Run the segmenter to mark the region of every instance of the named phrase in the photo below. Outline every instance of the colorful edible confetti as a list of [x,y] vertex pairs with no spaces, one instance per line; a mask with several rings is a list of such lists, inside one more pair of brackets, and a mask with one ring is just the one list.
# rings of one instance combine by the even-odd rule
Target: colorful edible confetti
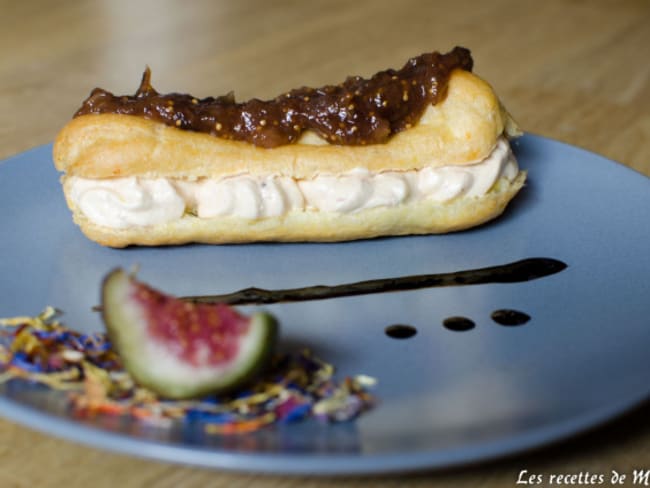
[[214,396],[191,401],[165,400],[147,389],[136,385],[104,333],[84,334],[69,329],[58,320],[59,311],[49,306],[38,316],[0,319],[0,382],[19,379],[43,384],[55,390],[65,391],[75,412],[84,415],[102,414],[117,416],[125,415],[159,426],[169,426],[175,421],[200,422],[209,434],[234,434],[254,431],[271,424],[295,422],[310,417],[330,422],[347,421],[370,409],[376,401],[367,390],[375,384],[375,379],[364,375],[335,380],[333,366],[319,359],[306,350],[296,354],[282,354],[275,357],[269,370],[248,389],[226,396]]

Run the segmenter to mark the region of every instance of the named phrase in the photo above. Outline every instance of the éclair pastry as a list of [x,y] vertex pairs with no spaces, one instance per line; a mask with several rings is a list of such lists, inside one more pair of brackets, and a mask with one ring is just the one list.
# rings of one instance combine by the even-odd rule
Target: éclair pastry
[[151,86],[148,68],[135,96],[117,96],[97,88],[56,138],[53,154],[56,167],[61,173],[64,192],[75,222],[90,239],[109,246],[268,241],[340,241],[392,235],[444,233],[473,227],[497,217],[524,184],[525,172],[519,170],[508,141],[520,132],[490,86],[471,72],[473,62],[467,49],[457,48],[447,54],[429,53],[409,60],[402,69],[381,71],[369,79],[350,77],[341,85],[293,90],[268,101],[235,102],[233,95],[201,99],[179,94],[159,95]]

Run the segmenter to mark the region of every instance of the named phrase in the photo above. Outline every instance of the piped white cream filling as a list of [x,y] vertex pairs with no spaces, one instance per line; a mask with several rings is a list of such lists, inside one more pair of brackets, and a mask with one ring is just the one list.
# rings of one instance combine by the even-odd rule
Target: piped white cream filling
[[437,202],[446,202],[461,197],[474,197],[486,194],[501,176],[513,181],[519,171],[516,160],[506,139],[501,137],[490,155],[478,163],[460,166],[428,167],[419,170],[373,173],[359,167],[341,175],[322,175],[309,179],[300,180],[280,175],[256,176],[245,174],[217,179],[205,178],[195,181],[161,178],[152,179],[135,177],[92,179],[73,177],[69,178],[70,198],[86,217],[97,225],[114,228],[154,225],[177,220],[187,212],[202,218],[230,216],[252,220],[280,216],[292,211],[308,210],[341,213],[350,213],[376,207],[390,207],[427,199]]

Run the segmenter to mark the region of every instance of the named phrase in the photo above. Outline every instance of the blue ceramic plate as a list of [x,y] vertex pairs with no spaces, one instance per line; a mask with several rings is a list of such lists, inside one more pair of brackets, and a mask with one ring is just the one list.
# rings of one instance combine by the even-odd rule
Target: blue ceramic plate
[[[529,183],[498,221],[472,230],[450,235],[382,239],[338,244],[271,244],[108,249],[87,240],[71,221],[50,157],[51,146],[38,147],[0,164],[0,316],[36,314],[49,304],[64,310],[67,325],[83,331],[101,330],[100,318],[90,308],[98,303],[100,281],[109,268],[140,266],[139,278],[173,294],[186,295],[222,293],[248,287],[283,288],[452,271],[497,265],[531,257],[550,257],[569,264],[566,270],[535,281],[418,290],[267,306],[281,320],[283,345],[310,346],[316,354],[337,366],[339,376],[363,373],[378,378],[376,408],[355,421],[330,426],[311,421],[268,428],[256,433],[237,436],[206,435],[187,426],[164,429],[108,418],[81,421],[71,416],[59,394],[13,381],[0,389],[0,415],[39,430],[101,448],[167,461],[224,469],[286,473],[374,473],[438,468],[485,460],[559,440],[621,414],[649,397],[650,291],[650,179],[593,153],[529,134],[518,141],[515,147],[521,166],[529,171]],[[530,315],[530,322],[516,328],[495,324],[490,314],[497,309],[515,309]],[[405,323],[417,329],[415,337],[398,340],[385,335],[386,326]],[[451,331],[441,324],[452,315],[470,318],[476,327],[464,332]]]

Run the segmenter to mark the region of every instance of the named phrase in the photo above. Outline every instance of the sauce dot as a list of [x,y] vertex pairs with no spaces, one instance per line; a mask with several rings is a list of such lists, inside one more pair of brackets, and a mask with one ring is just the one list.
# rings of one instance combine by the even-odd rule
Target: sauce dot
[[470,319],[465,317],[459,316],[452,316],[454,317],[449,317],[443,320],[443,326],[449,330],[457,332],[461,332],[470,330],[475,327],[475,323]]
[[412,337],[417,334],[417,329],[411,325],[401,324],[395,324],[389,326],[385,328],[385,332],[387,336],[396,339],[407,339]]
[[508,309],[500,309],[495,311],[491,314],[491,318],[497,323],[504,326],[517,326],[522,325],[528,322],[531,318],[528,314],[516,310]]

